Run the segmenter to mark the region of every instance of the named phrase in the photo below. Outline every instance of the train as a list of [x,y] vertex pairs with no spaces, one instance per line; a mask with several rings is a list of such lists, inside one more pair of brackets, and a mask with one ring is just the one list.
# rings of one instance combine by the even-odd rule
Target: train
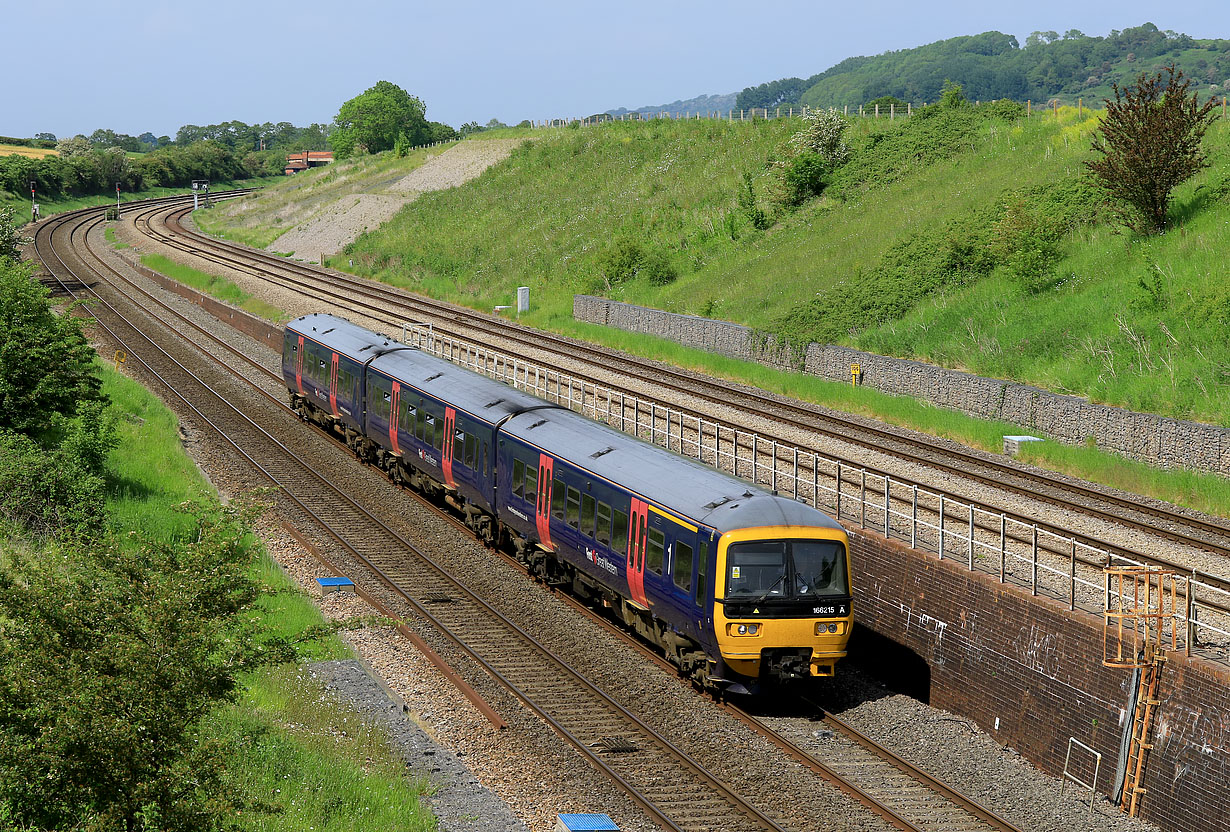
[[840,525],[818,509],[771,492],[408,345],[327,313],[314,313],[292,320],[285,328],[282,369],[293,411],[346,444],[362,462],[383,468],[391,480],[449,504],[481,540],[514,553],[534,576],[599,608],[660,648],[682,675],[715,694],[754,694],[777,683],[834,675],[837,662],[845,656],[853,621],[849,539]]

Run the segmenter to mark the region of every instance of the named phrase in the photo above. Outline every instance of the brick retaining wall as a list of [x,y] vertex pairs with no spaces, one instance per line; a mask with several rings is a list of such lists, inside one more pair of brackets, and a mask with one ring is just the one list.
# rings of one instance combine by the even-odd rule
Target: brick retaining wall
[[[1103,633],[1101,617],[1067,610],[1067,604],[1030,596],[1029,590],[998,582],[994,577],[968,570],[961,564],[921,554],[903,545],[857,529],[851,533],[856,619],[859,626],[850,644],[851,660],[872,670],[911,667],[913,694],[923,696],[934,706],[971,718],[997,739],[1052,775],[1061,774],[1070,736],[1104,754],[1097,787],[1103,795],[1111,790],[1131,686],[1130,671],[1102,667]],[[1220,832],[1230,826],[1230,668],[1180,654],[1172,655],[1163,672],[1160,691],[1161,705],[1154,731],[1155,747],[1148,761],[1141,816],[1173,832]]]
[[1084,444],[1091,436],[1099,447],[1163,466],[1180,466],[1230,475],[1230,431],[1220,427],[1115,408],[1013,382],[981,377],[920,362],[886,357],[844,347],[811,343],[802,356],[746,327],[732,323],[672,313],[579,294],[574,297],[574,319],[667,338],[687,346],[782,369],[799,370],[834,381],[850,381],[850,364],[861,364],[863,384],[884,392],[911,396],[981,417],[1005,421],[1069,444]]

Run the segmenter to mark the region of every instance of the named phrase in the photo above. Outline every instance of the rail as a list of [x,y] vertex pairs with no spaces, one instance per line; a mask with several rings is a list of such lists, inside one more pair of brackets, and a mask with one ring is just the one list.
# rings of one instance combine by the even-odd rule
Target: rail
[[[858,525],[949,560],[962,562],[970,570],[997,576],[1000,582],[1027,587],[1035,596],[1048,592],[1075,610],[1080,599],[1101,600],[1105,594],[1100,573],[1094,580],[1081,575],[1077,563],[1097,562],[1113,566],[1142,566],[1146,564],[940,492],[894,481],[891,477],[748,431],[728,427],[693,414],[601,385],[407,322],[402,331],[404,343],[553,402],[648,441],[746,479]],[[1205,580],[1196,569],[1181,578],[1188,586],[1188,605],[1173,625],[1183,630],[1176,634],[1189,655],[1202,636],[1214,634],[1230,645],[1230,623],[1225,623],[1223,611],[1230,605],[1230,592]],[[1062,569],[1045,552],[1067,553]]]

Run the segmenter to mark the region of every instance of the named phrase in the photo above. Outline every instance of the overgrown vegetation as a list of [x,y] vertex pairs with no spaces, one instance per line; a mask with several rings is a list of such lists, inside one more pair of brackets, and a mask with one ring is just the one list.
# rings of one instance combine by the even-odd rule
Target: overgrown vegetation
[[[432,822],[414,799],[424,785],[404,776],[404,764],[385,746],[380,732],[322,700],[322,690],[289,665],[298,658],[336,658],[346,653],[305,600],[265,559],[250,532],[258,507],[249,499],[222,506],[208,497],[201,475],[181,451],[174,418],[135,383],[106,374],[93,364],[88,372],[96,384],[71,386],[91,393],[75,403],[28,395],[31,409],[0,434],[0,491],[4,510],[0,538],[0,828],[92,832],[248,829],[341,830],[359,818],[366,828],[431,829]],[[13,288],[31,282],[27,268],[0,257],[0,285],[23,304],[6,323],[5,342],[22,341],[32,349],[24,356],[5,353],[4,369],[14,360],[63,378],[77,371],[78,331],[70,324],[57,329],[61,346],[46,334],[46,295]],[[104,408],[111,397],[124,406],[123,419]]]

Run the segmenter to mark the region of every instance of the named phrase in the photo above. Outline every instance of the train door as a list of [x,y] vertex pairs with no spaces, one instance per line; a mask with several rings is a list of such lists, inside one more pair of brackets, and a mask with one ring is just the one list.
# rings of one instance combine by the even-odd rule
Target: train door
[[444,440],[442,452],[442,468],[446,484],[451,487],[456,487],[452,471],[454,448],[455,444],[453,440],[456,420],[456,410],[451,407],[446,407],[444,422]]
[[401,453],[399,445],[398,431],[400,402],[400,386],[399,382],[393,380],[390,407],[388,431],[389,432],[390,444],[394,454],[400,457]]
[[693,604],[697,534],[695,527],[688,525],[675,525],[668,530],[674,539],[667,538],[665,571],[663,585],[671,600],[675,621],[686,624],[689,629],[695,618],[689,611]]
[[303,374],[304,348],[304,336],[299,335],[298,339],[295,359],[296,377],[296,382],[299,393],[302,395],[304,391],[302,381]]
[[644,588],[645,552],[647,535],[648,503],[632,497],[630,509],[630,517],[629,540],[627,556],[627,575],[630,593],[635,602],[647,608],[649,604]]
[[556,547],[551,539],[550,528],[552,483],[553,479],[553,458],[545,454],[540,454],[538,476],[536,510],[536,525],[539,536],[540,542],[554,551]]
[[331,362],[329,386],[329,401],[332,414],[335,418],[339,416],[337,404],[339,357],[338,352],[332,352]]

